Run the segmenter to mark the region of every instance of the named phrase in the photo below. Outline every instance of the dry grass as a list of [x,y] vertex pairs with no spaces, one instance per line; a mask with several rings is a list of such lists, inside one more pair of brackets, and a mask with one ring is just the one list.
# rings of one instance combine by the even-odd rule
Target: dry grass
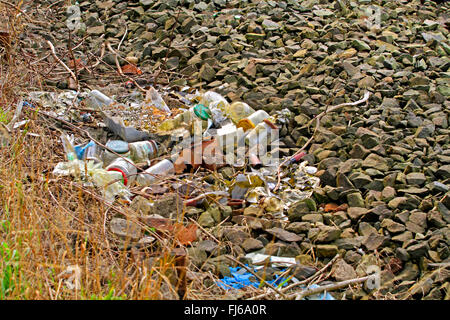
[[[60,125],[43,117],[33,110],[24,110],[21,118],[30,120],[25,127],[8,133],[5,126],[10,120],[20,99],[32,88],[43,88],[45,74],[50,75],[55,66],[39,62],[45,60],[23,50],[20,36],[27,32],[24,16],[16,9],[0,2],[0,20],[7,23],[0,28],[6,28],[9,36],[7,47],[0,51],[0,122],[2,134],[9,143],[0,146],[0,299],[176,299],[185,298],[194,300],[231,298],[214,283],[218,276],[210,272],[201,271],[187,260],[186,269],[180,268],[173,251],[178,245],[177,240],[170,236],[150,248],[138,250],[122,246],[109,231],[108,221],[116,216],[138,222],[128,208],[119,204],[108,206],[101,197],[99,190],[83,187],[81,183],[69,178],[55,178],[51,173],[57,162],[64,161],[64,153],[59,138],[61,131]],[[264,289],[249,288],[242,294],[248,297],[264,293]],[[186,288],[178,281],[186,270]]]
[[[125,245],[122,249],[107,228],[108,220],[115,216],[132,218],[128,209],[119,205],[109,206],[103,202],[98,190],[88,189],[68,178],[54,178],[51,173],[55,164],[65,159],[59,138],[58,126],[31,110],[24,110],[21,119],[30,119],[26,127],[8,133],[4,125],[8,123],[20,98],[32,87],[41,88],[40,70],[31,68],[33,56],[25,55],[21,46],[20,35],[25,32],[23,16],[14,8],[0,3],[0,21],[7,22],[1,27],[8,30],[8,45],[3,44],[0,67],[0,120],[4,137],[10,142],[0,147],[0,299],[179,299],[184,292],[178,289],[180,276],[172,250],[176,245],[175,240],[169,238],[148,250],[130,250]],[[203,280],[189,263],[187,288],[184,297],[189,299],[214,298],[215,293],[203,284]],[[212,281],[216,277],[209,274]]]

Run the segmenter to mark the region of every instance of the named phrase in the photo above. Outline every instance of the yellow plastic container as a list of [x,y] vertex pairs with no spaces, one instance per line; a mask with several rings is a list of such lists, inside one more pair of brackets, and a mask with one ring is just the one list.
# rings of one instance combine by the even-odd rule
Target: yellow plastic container
[[254,128],[260,123],[264,120],[270,117],[268,113],[263,110],[258,110],[246,118],[242,119],[237,123],[237,125],[238,129],[240,127],[244,129],[244,131],[250,130]]

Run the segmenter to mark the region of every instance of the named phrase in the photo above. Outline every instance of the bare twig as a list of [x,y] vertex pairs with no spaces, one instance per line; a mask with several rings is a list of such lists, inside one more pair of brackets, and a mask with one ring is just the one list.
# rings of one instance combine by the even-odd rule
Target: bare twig
[[450,267],[450,262],[445,262],[447,263],[429,263],[426,265],[430,267],[445,268]]
[[69,30],[68,41],[68,45],[69,53],[73,62],[74,68],[75,81],[76,83],[77,88],[79,88],[78,73],[77,62],[74,55],[72,48],[72,34],[71,30]]
[[59,63],[68,71],[75,82],[76,82],[77,86],[77,91],[80,91],[80,89],[78,81],[76,76],[70,68],[56,55],[56,52],[54,47],[52,43],[48,40],[47,39],[47,43],[51,49],[52,55],[58,63]]
[[139,85],[134,79],[124,74],[120,66],[120,64],[118,60],[119,54],[114,50],[109,42],[106,42],[106,46],[107,46],[110,52],[114,54],[116,66],[118,71],[121,76],[126,78],[134,83],[135,86],[139,89],[144,92],[146,92],[146,90]]
[[295,300],[301,300],[307,296],[313,295],[316,294],[327,291],[328,292],[334,290],[335,290],[346,287],[350,285],[361,283],[366,281],[374,277],[374,275],[370,275],[364,277],[343,281],[310,289],[304,290],[299,293],[294,294],[289,296],[290,299],[295,298]]
[[117,51],[120,51],[120,48],[128,32],[128,28],[126,23],[125,26],[126,29],[122,38],[119,43],[118,48],[117,46]]
[[[306,279],[292,284],[280,290],[284,293],[295,287],[311,282],[319,276],[327,269],[339,258],[339,254],[338,254],[331,260],[321,269]],[[258,300],[264,298],[269,295],[273,293],[271,292],[267,292],[267,293],[250,298],[247,300]]]

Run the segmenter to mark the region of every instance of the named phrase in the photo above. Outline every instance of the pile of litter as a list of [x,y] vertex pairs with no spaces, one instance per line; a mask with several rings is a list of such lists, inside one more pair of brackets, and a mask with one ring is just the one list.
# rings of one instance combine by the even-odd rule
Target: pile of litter
[[[124,120],[110,115],[106,110],[117,103],[97,90],[80,94],[66,92],[52,99],[58,103],[50,103],[50,94],[32,94],[30,102],[26,101],[23,105],[34,107],[33,103],[48,106],[63,106],[75,102],[75,106],[82,105],[85,109],[95,111],[102,115],[104,126],[119,139],[109,139],[105,144],[92,140],[77,144],[74,137],[63,133],[61,138],[66,154],[67,162],[58,163],[53,171],[54,175],[70,175],[101,188],[104,198],[112,202],[118,197],[131,203],[132,194],[128,191],[132,187],[151,187],[169,177],[197,171],[210,172],[227,167],[232,170],[222,169],[221,178],[215,183],[202,183],[204,194],[212,193],[219,196],[222,204],[238,204],[247,211],[252,211],[261,215],[264,211],[276,218],[287,220],[285,213],[294,202],[310,197],[314,188],[318,186],[320,180],[313,176],[317,170],[301,161],[301,157],[292,158],[280,173],[282,186],[276,192],[279,164],[279,145],[277,124],[288,121],[291,113],[286,109],[271,116],[263,110],[256,111],[243,102],[228,103],[225,98],[214,92],[186,94],[184,100],[192,104],[189,108],[171,118],[172,113],[157,91],[151,88],[145,101],[166,114],[167,120],[161,122],[155,132],[142,131],[126,125]],[[67,118],[67,107],[52,112],[53,117],[62,119]],[[183,194],[189,205],[197,205],[198,201],[188,201],[198,197],[198,194]],[[91,115],[85,113],[80,116],[82,122]]]
[[[95,187],[100,190],[105,202],[111,204],[115,202],[128,205],[145,227],[116,216],[109,223],[112,233],[127,241],[131,240],[141,246],[151,246],[169,234],[183,249],[197,240],[198,225],[203,231],[227,220],[237,223],[235,219],[260,218],[275,224],[264,230],[283,241],[294,242],[302,240],[299,236],[283,229],[289,222],[288,214],[292,208],[297,209],[305,205],[314,209],[316,203],[310,199],[314,190],[319,186],[320,180],[316,175],[317,169],[301,159],[307,154],[298,152],[293,156],[280,159],[280,139],[278,127],[288,122],[292,114],[286,109],[270,114],[262,110],[255,111],[244,102],[229,102],[219,94],[211,91],[199,92],[185,88],[176,94],[185,108],[170,109],[156,90],[150,86],[144,100],[136,99],[127,106],[119,103],[97,90],[80,93],[72,91],[55,94],[36,92],[30,94],[29,98],[21,102],[18,109],[29,108],[60,122],[81,134],[83,138],[62,131],[60,138],[66,155],[66,161],[58,163],[53,170],[54,176],[70,176],[85,187]],[[249,286],[258,288],[264,284],[271,286],[285,286],[289,281],[298,282],[297,278],[289,275],[290,270],[279,270],[272,280],[260,281],[242,269],[230,267],[230,276],[224,275],[217,287],[224,289],[238,289]],[[272,268],[299,266],[295,258],[267,255],[257,250],[258,245],[245,257],[257,271],[263,264]],[[137,123],[125,115],[127,111],[146,108],[151,111],[146,117],[152,124],[152,131],[143,130],[142,125],[134,127],[126,124]],[[328,293],[312,296],[307,299],[334,299]],[[98,115],[102,120],[93,124]],[[205,210],[200,216],[194,214]],[[183,250],[178,256],[186,255]],[[312,268],[307,267],[307,274]]]

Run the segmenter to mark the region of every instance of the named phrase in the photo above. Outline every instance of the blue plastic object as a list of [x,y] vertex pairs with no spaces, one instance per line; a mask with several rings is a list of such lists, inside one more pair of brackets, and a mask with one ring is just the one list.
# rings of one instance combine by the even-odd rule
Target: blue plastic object
[[95,142],[93,141],[91,141],[85,145],[83,145],[75,146],[74,149],[76,153],[78,159],[83,159],[84,153],[86,149],[93,145],[95,145]]
[[23,101],[23,106],[31,108],[34,108],[32,109],[36,108],[34,105],[26,101]]
[[[250,286],[257,288],[260,286],[260,283],[256,277],[245,269],[237,267],[235,268],[230,267],[231,277],[226,277],[216,282],[219,287],[227,290],[232,289],[241,289]],[[330,293],[326,292],[319,294],[308,296],[301,300],[336,300]],[[285,281],[288,279],[278,276],[274,280],[268,281],[264,281],[274,286],[278,286],[282,284],[281,286],[286,286],[288,281]],[[313,284],[307,288],[316,288],[320,286]],[[282,272],[286,270],[281,270]]]
[[[261,284],[257,278],[252,274],[244,269],[238,267],[234,268],[230,267],[231,277],[225,277],[217,282],[218,287],[228,290],[231,289],[241,289],[245,287],[252,286],[258,288]],[[282,287],[283,286],[287,285],[287,279],[279,276],[275,276],[277,277],[273,280],[269,281],[264,281],[274,286],[277,286],[283,283]]]
[[[301,300],[335,300],[335,299],[330,293],[326,292],[324,293],[322,293],[314,295],[308,296]],[[307,288],[316,288],[321,287],[315,284],[312,284],[312,285]]]
[[120,140],[111,140],[106,143],[106,147],[107,147],[111,149],[117,153],[122,154],[127,153],[129,150],[129,146],[127,142]]

